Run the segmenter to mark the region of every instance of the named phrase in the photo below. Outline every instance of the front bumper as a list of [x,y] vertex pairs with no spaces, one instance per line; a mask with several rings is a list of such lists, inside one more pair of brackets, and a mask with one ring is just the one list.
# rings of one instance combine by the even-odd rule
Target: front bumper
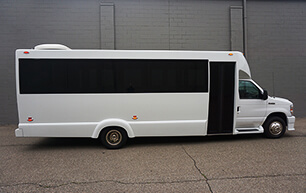
[[291,131],[295,130],[294,126],[295,120],[295,116],[290,116],[292,117],[287,117],[288,121],[288,125],[287,129],[290,131]]

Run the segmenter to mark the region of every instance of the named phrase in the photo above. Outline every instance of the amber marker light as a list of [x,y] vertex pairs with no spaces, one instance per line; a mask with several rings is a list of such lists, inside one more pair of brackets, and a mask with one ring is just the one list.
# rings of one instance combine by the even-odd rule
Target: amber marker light
[[132,118],[133,120],[137,120],[138,118],[135,114]]
[[230,53],[227,55],[232,56],[233,56],[233,53]]
[[292,116],[293,114],[293,105],[290,105],[290,112]]

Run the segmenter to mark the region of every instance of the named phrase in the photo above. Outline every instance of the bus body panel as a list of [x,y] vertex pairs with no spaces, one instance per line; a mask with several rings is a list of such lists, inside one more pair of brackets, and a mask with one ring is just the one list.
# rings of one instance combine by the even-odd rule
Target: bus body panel
[[[144,136],[144,133],[152,128],[150,124],[156,121],[160,121],[155,129],[156,136],[183,135],[187,132],[179,129],[176,134],[174,131],[182,123],[178,122],[182,120],[186,121],[190,127],[188,129],[191,135],[204,135],[206,128],[204,124],[208,116],[208,93],[163,93],[161,94],[87,94],[71,95],[67,94],[63,95],[41,94],[28,94],[19,96],[19,104],[20,123],[19,127],[28,130],[32,124],[34,129],[28,132],[24,131],[24,136],[30,136],[35,134],[35,128],[43,127],[47,130],[57,130],[51,133],[47,132],[37,132],[39,136],[66,137],[72,136],[75,137],[91,137],[98,123],[104,120],[114,118],[124,120],[131,123],[130,124],[135,136]],[[27,122],[28,116],[33,119],[32,123]],[[133,120],[133,116],[137,116],[137,120]],[[76,133],[72,133],[74,127]],[[50,127],[46,128],[49,123]],[[113,126],[117,126],[115,122]],[[71,133],[67,130],[71,129]],[[201,119],[201,124],[198,123]]]
[[[234,84],[229,88],[234,89],[233,94],[233,109],[232,122],[233,131],[229,134],[254,133],[263,133],[262,123],[253,123],[249,115],[244,116],[238,114],[245,108],[239,96],[239,79],[251,79],[251,73],[247,62],[242,53],[238,52],[220,51],[169,51],[147,50],[50,50],[20,49],[16,51],[16,86],[19,122],[19,128],[15,130],[16,137],[87,137],[98,138],[100,133],[104,128],[116,126],[125,129],[129,138],[144,136],[203,136],[208,134],[207,129],[208,125],[210,94],[210,77],[215,75],[210,73],[210,63],[230,63],[234,64]],[[50,93],[30,94],[20,93],[19,66],[19,59],[73,59],[136,60],[176,60],[180,61],[191,60],[202,60],[207,62],[208,66],[208,87],[207,92],[189,92],[121,93]],[[288,129],[294,130],[294,117],[287,112]],[[289,101],[288,104],[284,105],[277,110],[281,111],[288,107]],[[275,108],[268,113],[273,113]],[[262,108],[257,110],[263,112]],[[226,77],[227,70],[224,74]],[[247,101],[248,104],[253,102]]]

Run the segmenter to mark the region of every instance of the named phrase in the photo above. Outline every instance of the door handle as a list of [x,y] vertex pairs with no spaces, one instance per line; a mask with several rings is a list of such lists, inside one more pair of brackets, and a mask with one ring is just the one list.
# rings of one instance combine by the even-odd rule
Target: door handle
[[241,113],[240,112],[240,106],[237,106],[237,114]]

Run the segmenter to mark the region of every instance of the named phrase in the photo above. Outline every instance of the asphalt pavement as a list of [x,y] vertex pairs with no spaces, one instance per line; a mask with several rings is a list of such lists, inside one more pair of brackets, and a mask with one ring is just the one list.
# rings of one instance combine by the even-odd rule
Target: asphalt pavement
[[124,148],[117,150],[109,150],[104,148],[98,140],[81,138],[15,138],[14,133],[15,125],[6,125],[0,126],[0,192],[185,192],[291,192],[306,192],[306,186],[306,118],[297,118],[296,123],[296,131],[287,132],[281,139],[268,139],[260,135],[215,136],[201,137],[175,137],[141,138],[130,139]]

